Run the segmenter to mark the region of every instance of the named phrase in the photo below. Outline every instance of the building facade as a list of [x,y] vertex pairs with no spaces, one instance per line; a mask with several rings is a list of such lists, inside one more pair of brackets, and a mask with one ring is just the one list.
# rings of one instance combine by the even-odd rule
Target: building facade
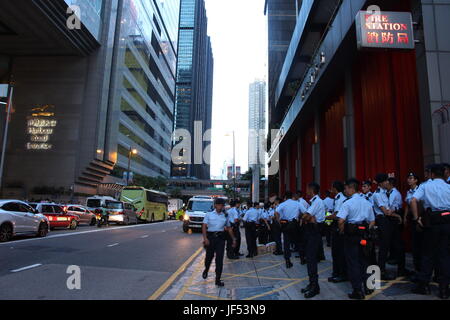
[[264,144],[266,133],[266,82],[263,80],[257,80],[249,85],[249,132],[248,151],[249,167],[252,171],[253,175],[253,198],[255,202],[259,201],[259,183],[261,175],[261,171],[265,168],[266,158],[265,159],[266,152]]
[[[355,22],[359,11],[366,11],[371,2],[360,0],[288,1],[266,0],[266,11],[269,21],[269,69],[272,74],[269,86],[269,114],[270,128],[279,130],[277,134],[270,137],[269,167],[278,168],[277,174],[271,175],[269,184],[271,192],[283,194],[287,190],[303,190],[310,181],[318,181],[324,190],[329,189],[332,181],[353,177],[369,180],[381,171],[396,175],[403,191],[407,188],[405,179],[409,172],[415,172],[422,177],[424,165],[429,163],[449,161],[450,136],[449,109],[450,92],[448,84],[448,73],[450,61],[450,36],[444,31],[449,29],[450,4],[443,2],[414,0],[378,1],[383,24],[373,24],[378,31],[361,34],[369,42],[385,48],[381,49],[358,49],[358,26]],[[388,18],[397,16],[398,12],[411,13],[414,24],[389,24]],[[407,42],[415,49],[393,49],[394,35],[399,37],[398,41]],[[405,33],[400,36],[393,32],[397,27],[413,32],[414,40]],[[278,47],[278,43],[285,43],[287,35],[280,30],[289,30],[289,47]],[[293,14],[297,21],[292,25]]]
[[[124,182],[121,178],[128,167],[129,149],[136,149],[138,154],[131,157],[131,172],[145,176],[170,176],[171,136],[173,129],[179,5],[179,0],[120,0],[104,1],[60,0],[32,1],[3,1],[0,5],[0,64],[4,67],[0,81],[14,84],[13,107],[5,156],[4,187],[19,189],[26,198],[37,189],[50,189],[84,195],[96,194],[99,185],[109,182]],[[69,28],[71,22],[76,27],[73,11],[68,10],[69,5],[78,6],[81,19],[80,27]]]
[[[189,133],[190,137],[189,147],[180,151],[180,155],[185,161],[174,162],[172,166],[172,177],[188,177],[202,179],[210,179],[210,154],[207,150],[205,157],[203,152],[208,149],[211,137],[209,132],[211,128],[212,116],[213,77],[214,61],[210,38],[207,34],[207,20],[205,4],[204,0],[181,0],[179,32],[178,62],[176,83],[175,114],[174,129],[178,132]],[[180,136],[175,135],[173,145],[180,143]]]

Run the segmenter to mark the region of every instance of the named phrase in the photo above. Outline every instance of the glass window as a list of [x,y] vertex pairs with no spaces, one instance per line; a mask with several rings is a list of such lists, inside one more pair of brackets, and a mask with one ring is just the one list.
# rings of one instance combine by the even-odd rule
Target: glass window
[[4,204],[2,207],[3,210],[10,212],[20,212],[19,204],[14,202],[11,202]]
[[198,211],[209,212],[213,210],[214,209],[213,202],[214,201],[190,201],[188,204],[188,208],[186,208],[190,211]]

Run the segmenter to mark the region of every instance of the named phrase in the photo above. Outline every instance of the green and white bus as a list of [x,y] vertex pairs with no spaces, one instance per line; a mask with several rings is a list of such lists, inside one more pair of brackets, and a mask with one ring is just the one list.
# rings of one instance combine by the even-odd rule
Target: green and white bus
[[140,187],[131,186],[123,188],[121,195],[121,201],[130,203],[134,205],[137,209],[136,213],[138,218],[142,221],[147,222],[164,221],[167,219],[168,205],[168,195],[165,193],[157,191],[145,189],[146,188]]

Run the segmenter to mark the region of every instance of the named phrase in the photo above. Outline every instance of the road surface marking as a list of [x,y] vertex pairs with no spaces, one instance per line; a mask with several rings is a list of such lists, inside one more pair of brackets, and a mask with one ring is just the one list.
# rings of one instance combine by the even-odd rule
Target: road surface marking
[[108,247],[114,247],[119,245],[119,243],[115,243],[115,244],[108,245]]
[[42,266],[42,264],[36,264],[32,265],[21,268],[13,270],[11,270],[12,273],[16,273],[27,270],[39,267],[40,266]]
[[150,235],[145,235],[140,237],[143,239],[150,237],[148,236]]
[[11,245],[11,243],[16,244],[25,242],[36,241],[51,239],[80,235],[92,233],[119,230],[134,228],[143,227],[160,226],[163,224],[167,224],[175,222],[173,221],[166,221],[168,222],[163,222],[155,224],[145,224],[129,226],[124,226],[95,230],[83,231],[79,232],[67,233],[52,235],[48,236],[44,238],[35,238],[13,241],[9,243],[0,243],[0,246]]
[[184,272],[186,269],[195,258],[203,251],[203,247],[200,247],[192,256],[188,258],[172,276],[157,290],[147,299],[150,300],[156,300],[169,288],[182,272]]

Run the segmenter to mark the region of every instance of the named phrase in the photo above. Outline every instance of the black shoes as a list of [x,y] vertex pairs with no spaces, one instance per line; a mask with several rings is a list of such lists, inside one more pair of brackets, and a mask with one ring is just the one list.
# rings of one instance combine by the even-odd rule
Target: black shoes
[[216,285],[216,286],[220,287],[224,287],[224,285],[225,285],[223,281],[217,279],[215,283]]
[[416,284],[414,288],[413,288],[411,292],[415,294],[424,295],[430,295],[431,293],[430,286],[426,284],[422,283],[417,283],[419,284]]
[[239,258],[239,256],[229,256],[228,259],[231,260],[238,260]]
[[293,265],[291,261],[290,260],[286,260],[286,268],[290,269],[291,267],[292,269]]
[[349,294],[348,295],[349,298],[353,300],[364,300],[365,298],[365,296],[363,292],[361,291],[363,290],[353,290],[353,292]]
[[206,280],[208,277],[208,270],[205,270],[202,275],[202,278]]
[[[310,284],[308,287],[302,290],[302,293],[304,293],[304,297],[307,299],[313,298],[314,297],[319,294],[320,294],[320,288],[318,284]],[[307,290],[308,289],[310,290]]]
[[374,290],[373,289],[369,289],[366,285],[364,288],[364,292],[366,296],[369,296],[373,294],[374,292]]
[[301,288],[301,293],[303,293],[303,294],[307,292],[311,289],[312,285],[310,284],[308,284],[308,286],[302,289]]
[[346,278],[339,276],[335,276],[337,277],[332,277],[328,278],[328,282],[335,283],[339,283],[346,282],[347,280]]

